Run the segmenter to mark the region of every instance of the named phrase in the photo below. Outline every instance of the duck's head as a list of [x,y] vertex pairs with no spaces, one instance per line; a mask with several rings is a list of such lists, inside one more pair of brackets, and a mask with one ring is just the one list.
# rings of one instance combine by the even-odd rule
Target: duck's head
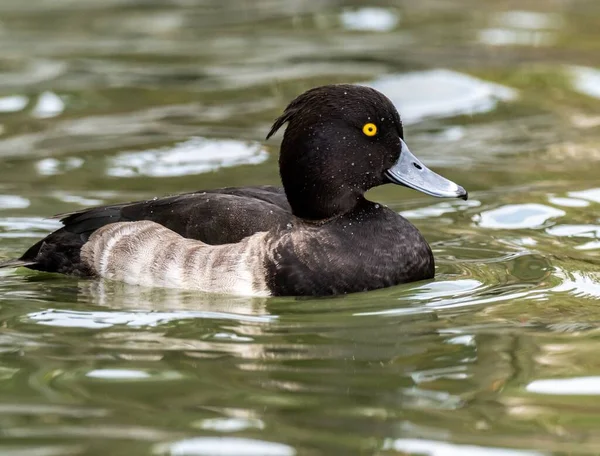
[[305,219],[316,220],[329,218],[350,211],[360,201],[367,190],[386,183],[392,183],[409,187],[437,197],[454,197],[466,199],[468,194],[463,188],[428,169],[411,153],[403,139],[403,129],[399,114],[390,100],[378,91],[364,86],[350,85],[329,85],[311,89],[293,100],[274,124],[266,139],[274,134],[283,124],[288,123],[282,142],[279,163],[282,182],[294,215]]

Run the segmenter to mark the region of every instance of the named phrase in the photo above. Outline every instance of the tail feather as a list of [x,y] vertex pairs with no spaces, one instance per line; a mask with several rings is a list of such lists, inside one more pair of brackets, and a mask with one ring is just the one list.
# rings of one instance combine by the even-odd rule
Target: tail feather
[[34,261],[30,261],[19,259],[11,259],[9,260],[4,262],[0,262],[0,269],[3,268],[10,268],[25,267],[34,265],[37,263]]

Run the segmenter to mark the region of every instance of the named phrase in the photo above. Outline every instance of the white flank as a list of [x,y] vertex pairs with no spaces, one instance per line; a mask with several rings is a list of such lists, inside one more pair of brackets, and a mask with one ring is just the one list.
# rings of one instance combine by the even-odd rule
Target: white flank
[[81,258],[98,276],[137,285],[187,289],[195,289],[208,292],[248,296],[270,296],[266,283],[264,264],[266,233],[258,233],[234,244],[212,246],[202,242],[185,238],[159,224],[148,221],[112,223],[95,232],[83,247],[81,253]]

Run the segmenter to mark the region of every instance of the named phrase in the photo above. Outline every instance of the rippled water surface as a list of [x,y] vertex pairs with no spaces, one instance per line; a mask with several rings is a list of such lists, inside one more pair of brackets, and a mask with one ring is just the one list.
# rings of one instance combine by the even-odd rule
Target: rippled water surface
[[400,187],[378,188],[369,195],[413,220],[432,245],[438,262],[436,280],[332,299],[246,299],[130,287],[18,270],[0,271],[0,453],[10,455],[120,455],[143,454],[202,455],[487,455],[600,454],[600,59],[600,4],[595,0],[439,0],[366,2],[358,0],[293,1],[131,0],[5,0],[0,3],[0,258],[13,257],[58,225],[47,216],[88,206],[219,186],[277,183],[277,141],[263,142],[271,122],[293,96],[317,84],[342,81],[369,84],[385,92],[400,107],[410,147],[424,162],[470,190],[469,202],[437,200]]

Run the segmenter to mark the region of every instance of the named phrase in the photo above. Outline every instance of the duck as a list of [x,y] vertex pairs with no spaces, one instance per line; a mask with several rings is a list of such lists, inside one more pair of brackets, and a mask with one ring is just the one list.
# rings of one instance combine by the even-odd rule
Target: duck
[[467,199],[469,195],[464,188],[429,169],[410,151],[405,141],[402,121],[393,103],[381,92],[364,85],[336,84],[315,87],[297,96],[274,122],[267,136],[267,140],[285,125],[278,162],[282,186],[225,187],[131,202],[90,208],[57,216],[63,226],[32,246],[19,258],[1,263],[0,267],[26,267],[33,270],[69,274],[78,277],[108,279],[135,285],[199,290],[203,292],[248,296],[327,296],[366,291],[434,278],[435,264],[431,248],[417,228],[396,212],[365,197],[367,190],[386,184],[394,184],[411,188],[432,196]]

